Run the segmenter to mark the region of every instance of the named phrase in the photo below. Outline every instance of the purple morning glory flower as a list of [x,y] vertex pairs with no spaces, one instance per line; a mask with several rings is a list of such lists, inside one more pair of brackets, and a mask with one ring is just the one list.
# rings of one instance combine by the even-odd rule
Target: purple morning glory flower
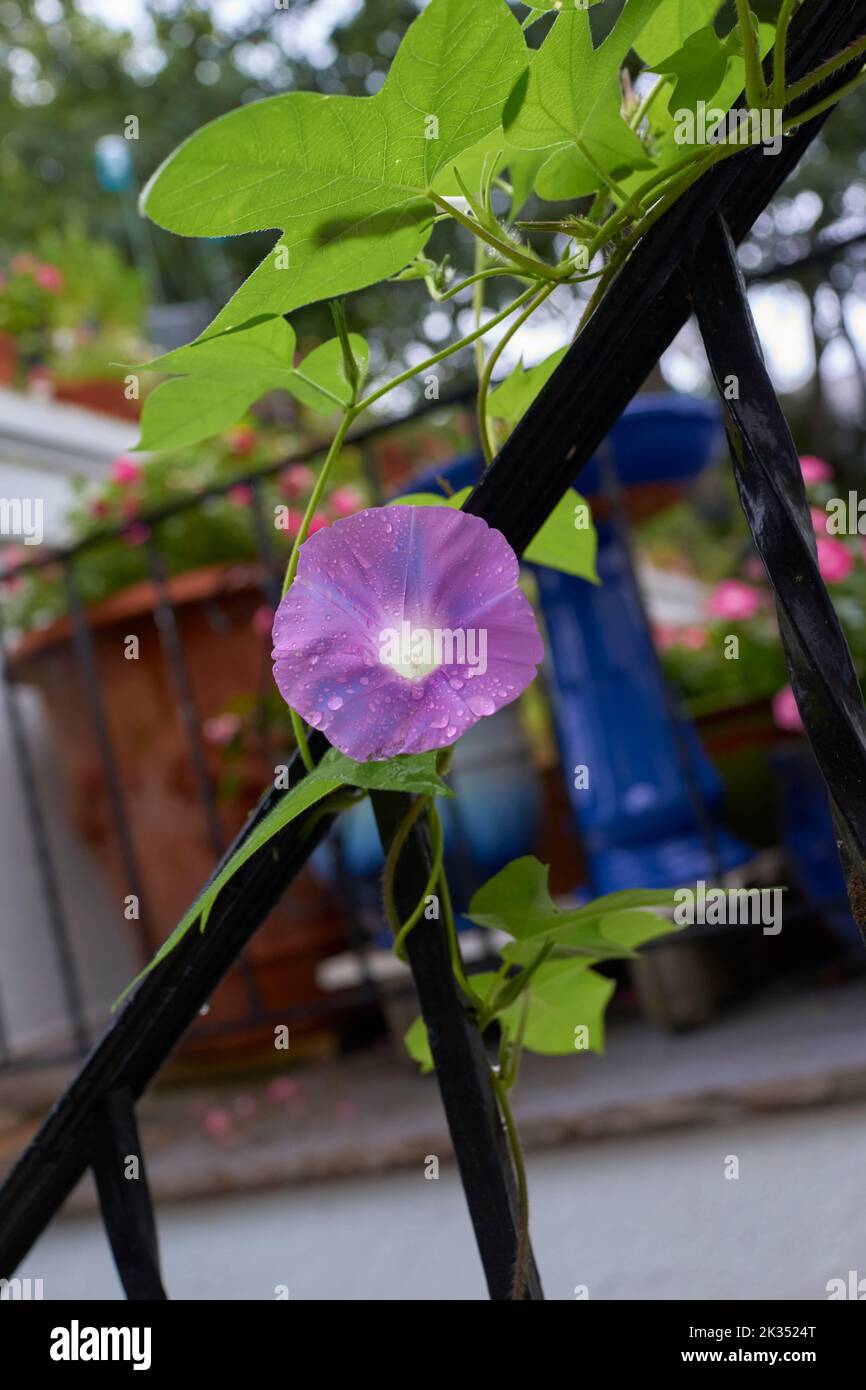
[[301,548],[297,576],[277,611],[273,627],[275,681],[286,702],[342,752],[360,763],[449,746],[478,720],[515,700],[533,679],[544,650],[530,603],[517,587],[518,560],[503,536],[479,518],[444,506],[366,509],[310,537]]

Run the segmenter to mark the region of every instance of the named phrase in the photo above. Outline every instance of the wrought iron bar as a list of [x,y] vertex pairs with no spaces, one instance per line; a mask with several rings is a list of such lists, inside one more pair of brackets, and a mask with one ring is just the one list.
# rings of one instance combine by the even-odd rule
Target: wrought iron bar
[[815,539],[797,451],[764,362],[730,232],[719,218],[709,225],[704,241],[689,270],[690,290],[716,384],[725,400],[734,474],[744,512],[776,597],[783,646],[803,722],[832,799],[852,909],[866,941],[866,709],[847,643],[818,566]]

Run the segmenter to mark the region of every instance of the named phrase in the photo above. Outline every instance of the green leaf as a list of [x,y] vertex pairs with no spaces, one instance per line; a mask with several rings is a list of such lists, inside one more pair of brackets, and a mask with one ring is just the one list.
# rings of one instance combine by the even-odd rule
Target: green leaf
[[720,40],[711,25],[690,35],[682,47],[655,65],[660,73],[673,77],[675,81],[669,104],[671,110],[693,110],[700,101],[709,99],[721,88],[735,54],[730,42]]
[[668,918],[661,917],[652,911],[635,909],[606,913],[599,919],[599,932],[603,938],[608,938],[623,948],[634,950],[650,941],[669,934],[678,929]]
[[608,914],[652,906],[674,906],[674,890],[626,890],[604,896],[583,907],[572,909],[559,909],[548,892],[549,868],[533,856],[524,856],[511,862],[477,890],[470,903],[467,915],[477,925],[500,930],[520,941],[532,940],[536,945],[552,931],[569,925],[595,922]]
[[647,65],[656,70],[659,62],[682,48],[691,35],[705,26],[714,18],[720,7],[721,0],[661,0],[656,11],[635,38],[633,46]]
[[523,558],[528,562],[548,567],[596,584],[600,583],[596,569],[597,537],[587,502],[573,489],[569,489],[559,502],[525,550]]
[[387,505],[416,506],[446,506],[459,510],[472,491],[472,487],[467,487],[449,496],[437,493],[421,493],[409,494],[392,499]]
[[[319,346],[297,367],[293,366],[296,338],[289,323],[274,316],[222,332],[209,332],[192,343],[156,358],[138,369],[178,374],[175,379],[163,383],[145,400],[138,449],[155,450],[195,444],[235,424],[258,399],[271,390],[285,389],[312,409],[328,414],[351,403],[351,389],[345,375],[341,345],[337,337]],[[359,335],[350,335],[358,363],[366,370],[367,345]]]
[[381,762],[358,763],[331,748],[319,765],[328,777],[338,777],[341,783],[369,790],[385,790],[416,794],[450,797],[454,794],[436,771],[437,751],[411,755],[403,754]]
[[423,1017],[419,1015],[406,1032],[404,1036],[404,1043],[410,1057],[419,1064],[422,1074],[428,1074],[434,1070],[434,1064],[427,1029]]
[[230,332],[202,337],[191,344],[153,359],[140,369],[177,374],[177,378],[163,383],[146,398],[142,413],[139,449],[154,450],[195,444],[233,425],[259,397],[271,389],[290,389],[296,340],[294,330],[282,318],[269,318]]
[[[567,1055],[588,1049],[601,1053],[604,1049],[604,1013],[615,989],[615,982],[595,972],[585,960],[546,961],[536,971],[526,991],[526,1005],[523,996],[496,1017],[499,1024],[511,1039],[519,1030],[523,1008],[527,1009],[522,1045],[529,1050],[544,1055]],[[586,1046],[577,1047],[578,1029],[587,1030]],[[473,986],[479,977],[472,976]]]
[[233,326],[263,313],[285,313],[322,298],[333,297],[395,275],[424,247],[436,213],[427,193],[440,171],[499,124],[504,101],[527,60],[521,28],[503,0],[434,0],[408,29],[380,92],[370,99],[294,92],[249,104],[203,127],[175,151],[154,175],[142,194],[142,209],[159,225],[188,236],[216,236],[279,228],[284,235],[217,318],[215,327]]
[[[589,15],[584,10],[562,11],[527,71],[519,79],[506,104],[502,125],[512,144],[532,151],[562,146],[542,168],[535,186],[541,197],[559,199],[580,196],[597,190],[601,180],[592,165],[593,160],[609,175],[652,165],[639,138],[621,115],[622,96],[619,73],[625,57],[658,4],[658,0],[629,0],[616,25],[601,45],[593,49]],[[591,159],[576,146],[580,141]]]
[[[310,408],[324,414],[331,414],[335,408],[348,406],[352,400],[352,388],[346,376],[342,346],[338,338],[332,338],[313,350],[294,371],[292,381],[288,388],[297,399]],[[366,375],[369,355],[367,343],[360,335],[350,334],[349,339],[355,359],[360,369],[359,388]]]
[[529,369],[525,369],[522,362],[491,392],[488,401],[488,415],[492,418],[503,420],[512,427],[517,424],[565,356],[569,348],[563,347]]

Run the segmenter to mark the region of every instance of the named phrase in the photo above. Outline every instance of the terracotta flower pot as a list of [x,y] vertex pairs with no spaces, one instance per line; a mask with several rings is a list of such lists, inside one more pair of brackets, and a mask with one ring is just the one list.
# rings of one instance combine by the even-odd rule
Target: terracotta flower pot
[[87,379],[79,381],[55,380],[53,384],[53,396],[55,400],[81,406],[92,411],[126,420],[138,421],[141,410],[141,400],[129,400],[125,397],[123,382],[116,380]]
[[17,377],[18,355],[16,340],[10,334],[0,333],[0,386],[9,386],[14,385]]
[[[103,704],[142,880],[142,893],[151,940],[143,955],[166,936],[210,874],[215,860],[169,666],[161,648],[155,610],[157,595],[152,583],[142,583],[88,609]],[[226,1040],[203,1036],[216,1023],[239,1023],[228,1044],[232,1051],[273,1041],[274,1023],[256,1024],[248,989],[251,974],[264,1010],[277,1012],[293,1005],[304,1005],[304,1019],[289,1021],[291,1037],[338,1026],[340,1017],[321,1007],[323,997],[315,981],[316,964],[346,947],[345,923],[338,905],[306,871],[254,938],[248,950],[248,967],[235,967],[214,996],[207,1018],[192,1031],[187,1047],[227,1047]],[[263,601],[256,570],[213,566],[174,578],[169,584],[196,714],[201,722],[223,712],[232,699],[255,692],[270,682],[268,639],[254,632],[252,617]],[[27,636],[10,656],[11,675],[40,691],[53,727],[73,823],[107,870],[120,902],[133,891],[123,868],[93,722],[73,650],[70,621],[65,619]],[[238,797],[217,804],[224,841],[228,844],[285,754],[247,759]],[[206,750],[212,783],[219,769],[219,749]],[[138,637],[139,658],[126,659],[127,637]]]

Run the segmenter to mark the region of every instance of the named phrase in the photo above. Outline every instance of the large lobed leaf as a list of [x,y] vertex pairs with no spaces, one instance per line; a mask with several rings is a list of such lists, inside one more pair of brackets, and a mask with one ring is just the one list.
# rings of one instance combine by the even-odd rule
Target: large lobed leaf
[[203,127],[175,151],[154,175],[142,194],[142,211],[167,230],[191,236],[215,236],[278,228],[284,233],[274,249],[218,316],[215,327],[231,327],[262,314],[282,314],[317,300],[355,290],[395,274],[421,250],[430,233],[436,209],[426,194],[437,177],[451,161],[499,125],[503,105],[527,59],[521,28],[503,0],[434,0],[408,30],[381,91],[369,99],[296,92],[252,103]]
[[[139,370],[159,371],[173,376],[146,398],[142,414],[139,449],[156,450],[195,444],[235,424],[256,400],[270,390],[286,390],[311,408],[327,414],[348,404],[351,397],[340,341],[335,338],[314,349],[298,367],[293,365],[297,337],[289,324],[279,317],[262,319],[221,333],[209,332],[192,343],[151,360]],[[367,344],[357,335],[350,335],[353,353],[362,371],[367,367]]]

